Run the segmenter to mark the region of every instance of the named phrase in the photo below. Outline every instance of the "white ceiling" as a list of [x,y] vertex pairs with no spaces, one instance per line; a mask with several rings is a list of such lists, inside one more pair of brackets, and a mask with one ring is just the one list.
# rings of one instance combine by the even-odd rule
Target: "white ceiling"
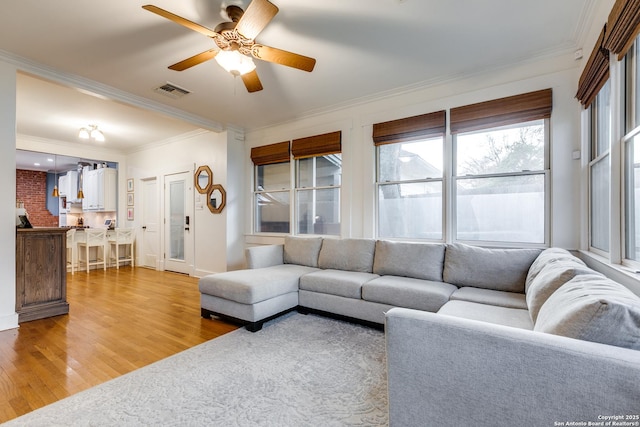
[[[325,0],[319,1],[271,0],[281,10],[256,39],[260,43],[317,58],[317,65],[311,73],[257,60],[257,70],[265,90],[249,94],[240,80],[227,73],[213,60],[178,73],[166,67],[215,46],[211,39],[140,8],[149,2],[212,29],[223,20],[222,7],[232,2],[246,9],[249,0],[121,0],[99,1],[75,0],[22,0],[3,2],[0,18],[0,59],[11,61],[31,74],[18,75],[18,134],[76,143],[78,128],[95,122],[106,133],[105,147],[125,152],[142,145],[168,140],[201,128],[220,130],[230,126],[249,130],[283,122],[411,87],[420,87],[541,57],[567,56],[582,46],[586,24],[597,0]],[[152,90],[168,81],[193,92],[180,99],[171,99]]]

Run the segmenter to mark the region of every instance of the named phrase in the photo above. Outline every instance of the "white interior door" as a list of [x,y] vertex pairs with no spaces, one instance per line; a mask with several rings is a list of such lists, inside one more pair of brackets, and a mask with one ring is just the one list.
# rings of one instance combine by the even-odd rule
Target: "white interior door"
[[187,274],[192,274],[194,252],[193,248],[194,244],[192,230],[193,212],[192,214],[193,198],[191,182],[192,173],[187,172],[165,176],[164,196],[164,231],[164,243],[164,269]]
[[142,242],[138,251],[140,255],[139,265],[159,270],[160,238],[159,228],[160,208],[158,200],[158,188],[156,178],[146,180],[142,180],[142,193],[143,197],[142,216]]

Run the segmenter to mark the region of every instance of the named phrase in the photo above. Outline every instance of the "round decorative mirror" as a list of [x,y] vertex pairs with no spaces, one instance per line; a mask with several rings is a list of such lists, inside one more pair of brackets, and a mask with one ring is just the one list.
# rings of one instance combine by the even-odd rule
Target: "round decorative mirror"
[[226,192],[222,185],[218,184],[212,184],[207,195],[207,205],[209,209],[212,213],[221,213],[224,208],[226,204]]
[[195,186],[197,191],[202,194],[207,194],[208,190],[209,190],[212,183],[212,172],[209,166],[205,165],[199,167],[195,173]]

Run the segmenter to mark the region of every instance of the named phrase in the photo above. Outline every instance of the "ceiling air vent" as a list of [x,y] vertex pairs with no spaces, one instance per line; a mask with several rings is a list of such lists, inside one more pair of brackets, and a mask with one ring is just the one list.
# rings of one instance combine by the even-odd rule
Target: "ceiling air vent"
[[186,95],[191,93],[189,90],[182,88],[171,83],[167,82],[167,83],[154,89],[155,93],[156,92],[174,99],[178,99]]

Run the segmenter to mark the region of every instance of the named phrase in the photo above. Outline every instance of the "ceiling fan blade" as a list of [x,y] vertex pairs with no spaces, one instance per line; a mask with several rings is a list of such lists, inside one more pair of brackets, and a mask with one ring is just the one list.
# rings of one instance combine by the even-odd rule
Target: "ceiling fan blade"
[[143,5],[142,8],[149,11],[168,19],[185,27],[209,37],[213,37],[217,34],[214,31],[203,26],[181,17],[158,7],[153,5]]
[[215,57],[218,52],[219,51],[212,49],[206,51],[193,56],[170,66],[167,68],[177,71],[183,71],[189,68],[211,59]]
[[266,0],[253,0],[249,5],[237,24],[235,28],[241,35],[248,39],[253,40],[265,27],[279,11],[278,7]]
[[316,60],[312,58],[290,52],[267,46],[254,44],[251,53],[255,58],[291,67],[305,71],[311,72],[315,66]]
[[254,70],[250,72],[242,75],[241,77],[245,86],[250,93],[262,90],[263,87],[259,78],[256,71]]

